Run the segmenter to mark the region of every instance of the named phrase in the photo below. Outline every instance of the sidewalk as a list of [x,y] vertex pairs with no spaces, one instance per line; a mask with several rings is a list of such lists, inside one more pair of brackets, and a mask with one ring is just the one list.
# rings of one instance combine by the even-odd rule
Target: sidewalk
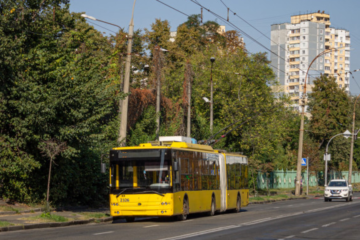
[[24,205],[9,205],[0,200],[0,232],[5,231],[12,231],[17,230],[39,228],[54,227],[67,226],[79,224],[85,224],[93,222],[104,222],[113,220],[109,213],[109,209],[107,208],[94,209],[88,208],[76,208],[69,210],[52,210],[50,214],[45,214],[40,207],[31,207]]

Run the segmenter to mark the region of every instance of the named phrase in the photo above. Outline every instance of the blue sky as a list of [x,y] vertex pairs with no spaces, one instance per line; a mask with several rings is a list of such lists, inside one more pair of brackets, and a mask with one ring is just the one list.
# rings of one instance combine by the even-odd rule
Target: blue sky
[[[350,70],[360,69],[360,0],[296,0],[222,0],[233,11],[270,38],[270,25],[276,23],[290,22],[290,17],[293,15],[315,12],[320,10],[330,14],[331,27],[348,29],[350,31],[351,41],[351,63]],[[84,12],[89,15],[99,19],[119,25],[127,29],[130,22],[133,0],[70,0],[70,10],[74,12]],[[187,20],[186,16],[154,0],[137,0],[135,5],[134,22],[135,29],[141,29],[150,28],[155,19],[168,20],[171,26],[171,30],[175,31],[180,24]],[[270,48],[270,40],[252,28],[243,21],[230,13],[230,22],[255,39],[268,48]],[[183,12],[188,15],[195,14],[200,14],[200,7],[189,0],[160,0],[163,2]],[[198,2],[225,18],[227,17],[227,10],[220,0],[198,0]],[[119,29],[99,22],[87,21],[91,24],[98,30],[107,34],[112,34]],[[267,52],[267,50],[244,35],[244,39],[247,49],[251,52]],[[357,72],[352,75],[356,79],[351,79],[350,86],[351,95],[360,94],[360,72]],[[226,26],[226,30],[232,30],[233,28],[223,22],[218,18],[205,10],[204,11],[204,21],[211,20],[215,20],[220,24]]]

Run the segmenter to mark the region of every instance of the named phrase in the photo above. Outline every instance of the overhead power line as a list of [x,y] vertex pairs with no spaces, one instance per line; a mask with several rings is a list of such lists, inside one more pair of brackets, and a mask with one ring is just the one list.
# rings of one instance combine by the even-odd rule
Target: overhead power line
[[180,13],[189,17],[190,15],[187,14],[169,5],[159,0],[155,0],[158,2],[176,11]]
[[[237,17],[246,23],[262,35],[277,45],[278,45],[277,42],[274,41],[265,34],[259,30],[243,18],[238,15],[225,4],[223,0],[220,0],[227,9],[231,12]],[[282,49],[286,52],[288,51],[280,45],[279,45],[281,49]],[[296,69],[300,69],[298,70],[304,71],[304,70],[300,68],[294,68]],[[321,71],[315,70],[316,71],[320,72]],[[275,54],[278,56],[280,55]],[[285,58],[284,60],[286,61]],[[310,73],[309,75],[311,76]],[[273,51],[272,53],[274,53]]]

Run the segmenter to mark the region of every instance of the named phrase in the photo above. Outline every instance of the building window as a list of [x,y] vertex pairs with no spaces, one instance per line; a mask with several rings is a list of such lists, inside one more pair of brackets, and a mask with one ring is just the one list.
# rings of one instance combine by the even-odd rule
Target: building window
[[321,63],[323,62],[323,58],[321,58],[319,59]]
[[302,60],[305,61],[305,57],[302,57]]
[[323,37],[320,37],[319,40],[322,41],[323,41]]
[[302,54],[305,54],[305,50],[302,50]]
[[323,30],[321,28],[320,30],[320,34],[323,34]]
[[338,59],[341,61],[344,59],[341,57]]
[[342,45],[344,44],[340,43],[340,47],[344,46]]
[[343,50],[340,50],[340,54],[343,54]]
[[340,37],[340,41],[342,42],[343,41],[343,37]]
[[323,68],[322,64],[321,66],[320,64],[320,70],[324,69]]
[[303,43],[302,46],[305,47],[305,43]]
[[340,84],[339,87],[342,88],[342,84]]
[[320,49],[323,49],[323,44],[320,44]]
[[303,34],[305,31],[305,29],[302,29]]
[[303,40],[306,40],[306,36],[303,36]]
[[336,47],[338,47],[338,43],[336,41],[335,46]]

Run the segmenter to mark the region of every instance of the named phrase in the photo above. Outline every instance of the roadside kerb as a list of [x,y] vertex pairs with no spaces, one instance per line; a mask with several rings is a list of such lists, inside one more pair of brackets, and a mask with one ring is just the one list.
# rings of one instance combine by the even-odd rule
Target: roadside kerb
[[275,202],[284,201],[292,200],[305,199],[309,199],[306,197],[303,197],[299,198],[290,198],[286,199],[272,200],[261,201],[255,202],[249,202],[249,206],[251,204],[263,204]]
[[62,227],[74,225],[86,224],[94,222],[105,222],[112,221],[113,219],[113,217],[109,217],[107,218],[97,219],[93,218],[86,220],[78,220],[66,222],[58,222],[44,223],[30,224],[18,226],[14,226],[4,227],[0,228],[0,232],[13,231],[23,230],[32,229],[46,228],[55,227]]

